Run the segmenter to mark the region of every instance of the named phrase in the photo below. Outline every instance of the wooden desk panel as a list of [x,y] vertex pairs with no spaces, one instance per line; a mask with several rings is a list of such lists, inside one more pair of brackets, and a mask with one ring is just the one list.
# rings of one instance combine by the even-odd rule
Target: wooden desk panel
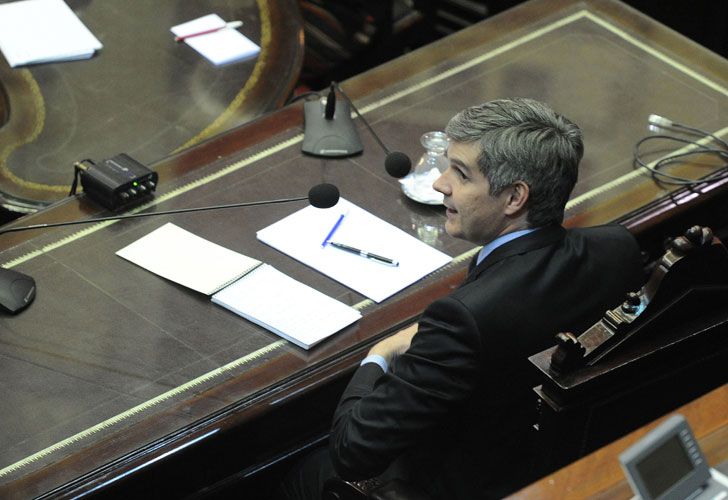
[[[596,498],[604,500],[611,499],[628,499],[634,496],[620,466],[618,455],[667,418],[667,416],[647,425],[542,479],[530,486],[508,497],[514,499],[536,499],[540,500],[555,499],[563,500],[572,499]],[[728,460],[728,385],[724,385],[697,399],[676,409],[676,413],[682,414],[688,421],[710,465],[715,466]]]
[[[402,196],[397,182],[383,171],[381,150],[360,125],[365,154],[347,160],[324,160],[301,156],[302,108],[300,102],[158,163],[162,183],[148,211],[304,195],[313,184],[331,182],[338,185],[344,197],[456,258],[455,263],[379,305],[256,241],[254,232],[300,208],[301,204],[169,216],[74,229],[3,235],[2,263],[33,275],[38,284],[38,299],[18,317],[0,317],[0,375],[6,383],[0,387],[0,398],[15,410],[1,417],[0,494],[35,495],[89,473],[63,491],[80,491],[97,486],[181,446],[196,446],[285,406],[352,367],[376,338],[412,320],[427,304],[456,286],[474,246],[445,236],[441,208],[418,205]],[[728,116],[728,64],[616,2],[538,1],[525,5],[349,81],[343,85],[390,148],[405,151],[416,161],[420,154],[419,135],[442,128],[452,113],[467,105],[509,95],[529,96],[549,102],[586,129],[586,152],[580,183],[568,208],[569,225],[586,225],[618,218],[670,192],[631,168],[631,145],[645,133],[646,115],[655,111],[723,135]],[[264,261],[327,294],[362,310],[364,319],[310,351],[302,351],[186,289],[163,280],[114,256],[114,252],[169,220],[205,238]],[[66,201],[18,222],[22,224],[71,219],[100,212],[83,197]]]

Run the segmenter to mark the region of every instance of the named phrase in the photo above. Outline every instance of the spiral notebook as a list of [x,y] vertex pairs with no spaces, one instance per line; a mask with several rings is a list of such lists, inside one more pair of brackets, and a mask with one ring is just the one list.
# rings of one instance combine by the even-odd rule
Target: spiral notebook
[[166,224],[120,250],[116,254],[162,277],[206,295],[211,295],[240,278],[262,264],[262,262],[211,242],[171,223]]
[[216,244],[170,223],[168,223],[116,252],[119,256],[164,278],[206,295],[211,295],[213,302],[278,335],[307,350],[322,340],[355,322],[362,316],[360,312],[290,277],[267,264]]

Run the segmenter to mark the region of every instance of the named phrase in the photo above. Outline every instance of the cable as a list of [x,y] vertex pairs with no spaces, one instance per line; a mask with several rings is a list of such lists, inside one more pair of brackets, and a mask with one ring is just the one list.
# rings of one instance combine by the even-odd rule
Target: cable
[[[674,135],[658,134],[644,137],[636,142],[633,153],[634,164],[638,167],[648,170],[656,182],[673,185],[690,186],[701,184],[709,180],[717,180],[728,178],[728,143],[722,139],[707,131],[675,122],[659,115],[651,114],[648,119],[651,130],[672,129],[684,135],[690,135],[702,137],[702,142]],[[692,179],[664,172],[660,170],[671,164],[682,163],[684,159],[694,155],[714,155],[726,163],[718,171],[699,179]],[[684,144],[690,149],[686,151],[679,151],[668,155],[655,162],[651,165],[643,160],[641,149],[644,144],[656,140],[671,141]],[[717,143],[709,146],[704,143]]]
[[73,181],[71,186],[70,191],[68,196],[74,196],[76,193],[78,184],[80,177],[81,171],[87,171],[89,167],[84,163],[89,163],[92,165],[96,165],[92,160],[87,158],[74,163],[74,174]]
[[390,154],[392,152],[387,147],[381,140],[376,133],[369,124],[367,120],[362,116],[358,109],[353,102],[348,96],[340,87],[336,81],[331,83],[332,88],[336,88],[346,100],[350,106],[356,114],[365,125],[371,134],[375,139],[386,154]]
[[711,138],[725,147],[728,148],[728,143],[711,133],[701,129],[685,125],[655,114],[651,114],[648,118],[649,124],[657,129],[664,129],[673,128],[694,134],[702,137],[706,136]]
[[312,96],[319,97],[319,93],[314,91],[308,91],[292,97],[286,102],[286,105],[290,104],[298,100],[310,97]]

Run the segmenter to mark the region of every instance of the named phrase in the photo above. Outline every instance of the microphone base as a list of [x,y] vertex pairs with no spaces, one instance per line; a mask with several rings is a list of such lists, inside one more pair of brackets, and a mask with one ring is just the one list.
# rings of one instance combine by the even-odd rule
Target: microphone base
[[362,152],[363,146],[352,120],[349,104],[344,101],[338,101],[336,107],[333,118],[328,121],[325,117],[325,105],[319,100],[305,102],[304,107],[305,128],[302,151],[310,155],[321,157],[344,157],[356,155]]
[[36,293],[36,284],[33,278],[25,274],[13,270],[0,267],[0,311],[5,313],[16,314],[28,307],[34,300]]

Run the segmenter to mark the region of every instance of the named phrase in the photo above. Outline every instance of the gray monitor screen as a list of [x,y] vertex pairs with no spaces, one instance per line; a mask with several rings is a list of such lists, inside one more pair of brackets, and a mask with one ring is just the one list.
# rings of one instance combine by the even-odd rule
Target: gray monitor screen
[[656,498],[692,471],[693,465],[686,452],[678,436],[675,436],[665,442],[636,465],[636,468],[642,479],[651,497]]

